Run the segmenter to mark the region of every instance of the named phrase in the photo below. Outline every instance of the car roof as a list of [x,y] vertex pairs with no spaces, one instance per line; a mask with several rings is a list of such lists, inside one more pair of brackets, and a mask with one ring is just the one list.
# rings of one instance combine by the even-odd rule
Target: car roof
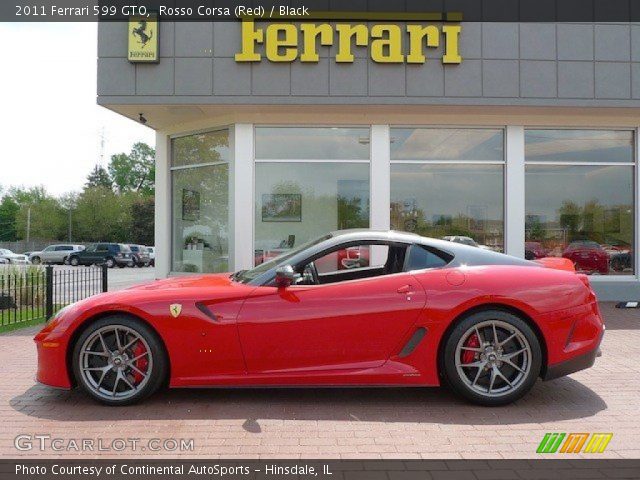
[[534,262],[473,246],[428,237],[424,237],[414,233],[391,230],[350,229],[331,232],[331,237],[315,246],[319,250],[330,248],[332,244],[338,245],[342,243],[365,240],[395,242],[421,245],[442,251],[454,257],[449,266],[501,265],[540,266]]

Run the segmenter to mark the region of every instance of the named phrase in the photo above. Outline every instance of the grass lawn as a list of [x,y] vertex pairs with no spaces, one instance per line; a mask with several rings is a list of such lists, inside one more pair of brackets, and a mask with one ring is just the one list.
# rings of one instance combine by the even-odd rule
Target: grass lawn
[[46,319],[44,307],[29,307],[31,306],[14,309],[0,310],[0,333],[11,331],[17,329],[44,323]]

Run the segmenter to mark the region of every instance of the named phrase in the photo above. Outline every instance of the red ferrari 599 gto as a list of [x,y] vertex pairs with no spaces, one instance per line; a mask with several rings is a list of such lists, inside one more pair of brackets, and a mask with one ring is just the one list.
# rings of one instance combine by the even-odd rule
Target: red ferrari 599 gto
[[[444,382],[464,398],[481,405],[502,405],[516,400],[529,391],[539,377],[548,380],[593,366],[605,328],[587,276],[469,246],[400,232],[344,231],[328,234],[247,271],[171,278],[117,292],[100,294],[64,308],[35,336],[38,352],[38,381],[62,389],[78,386],[96,400],[113,406],[137,402],[165,385],[172,387],[266,386],[438,386]],[[362,261],[341,263],[349,268],[328,269],[326,258],[351,258],[339,253],[349,249],[361,252]]]

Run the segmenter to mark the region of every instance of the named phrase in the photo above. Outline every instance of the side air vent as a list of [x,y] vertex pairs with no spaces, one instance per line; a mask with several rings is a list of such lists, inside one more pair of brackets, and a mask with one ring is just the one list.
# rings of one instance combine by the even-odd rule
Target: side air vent
[[217,322],[220,320],[218,316],[211,311],[207,306],[202,303],[199,303],[199,302],[195,304],[198,309],[199,310],[208,317],[214,321]]
[[402,358],[409,356],[415,349],[425,336],[427,332],[427,329],[423,327],[419,327],[414,333],[402,349],[400,353],[399,352],[399,357]]

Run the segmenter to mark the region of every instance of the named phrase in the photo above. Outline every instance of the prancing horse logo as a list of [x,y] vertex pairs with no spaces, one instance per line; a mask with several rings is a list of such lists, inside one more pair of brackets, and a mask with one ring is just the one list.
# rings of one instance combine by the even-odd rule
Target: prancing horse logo
[[177,318],[180,314],[182,309],[182,305],[180,304],[173,304],[169,306],[170,314],[175,318]]
[[153,37],[153,31],[149,30],[147,33],[147,21],[138,21],[138,27],[133,29],[132,32],[133,35],[139,38],[139,43],[141,44],[141,48],[144,48],[147,44]]

